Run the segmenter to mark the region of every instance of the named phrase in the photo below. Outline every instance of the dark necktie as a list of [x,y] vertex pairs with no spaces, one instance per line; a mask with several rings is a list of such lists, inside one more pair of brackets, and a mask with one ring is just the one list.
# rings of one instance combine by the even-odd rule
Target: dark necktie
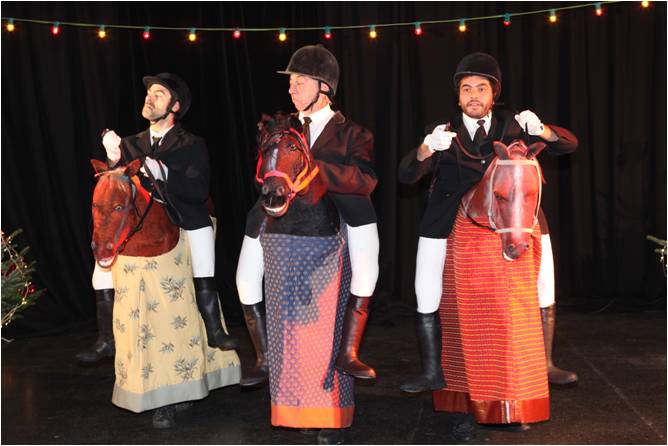
[[304,136],[306,140],[307,144],[310,150],[311,145],[310,138],[310,124],[312,121],[310,117],[304,117],[303,130]]
[[486,122],[482,119],[481,119],[476,122],[479,126],[476,131],[474,135],[473,141],[475,145],[475,146],[479,148],[483,144],[485,137],[486,139],[487,134],[484,128],[484,123]]
[[162,137],[158,136],[153,136],[152,139],[151,151],[152,155],[155,155],[158,149]]

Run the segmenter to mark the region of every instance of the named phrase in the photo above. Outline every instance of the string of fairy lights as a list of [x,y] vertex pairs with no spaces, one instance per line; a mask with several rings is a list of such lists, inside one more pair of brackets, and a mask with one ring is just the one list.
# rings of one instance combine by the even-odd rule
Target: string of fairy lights
[[[608,1],[571,5],[555,8],[531,11],[507,13],[485,16],[393,23],[308,27],[249,28],[243,27],[188,27],[147,26],[115,24],[98,24],[6,17],[1,18],[6,32],[14,33],[20,23],[30,23],[50,26],[52,36],[59,36],[63,27],[93,28],[97,30],[97,38],[106,39],[109,31],[115,29],[138,30],[143,40],[150,40],[152,31],[167,31],[186,32],[188,41],[194,44],[198,39],[198,33],[230,33],[234,39],[241,39],[244,33],[276,33],[277,39],[281,42],[287,41],[289,32],[312,31],[322,31],[324,39],[328,40],[332,39],[334,31],[367,29],[369,39],[378,39],[380,28],[410,28],[417,37],[423,35],[425,25],[431,26],[435,25],[456,24],[459,32],[465,33],[468,29],[468,24],[472,22],[491,20],[502,20],[504,27],[510,27],[513,18],[534,15],[546,15],[548,23],[554,24],[558,21],[559,13],[572,10],[586,8],[593,8],[595,16],[601,17],[604,11],[603,6],[615,3],[621,3],[621,0]],[[650,7],[651,1],[644,0],[639,2],[641,7],[646,9]]]

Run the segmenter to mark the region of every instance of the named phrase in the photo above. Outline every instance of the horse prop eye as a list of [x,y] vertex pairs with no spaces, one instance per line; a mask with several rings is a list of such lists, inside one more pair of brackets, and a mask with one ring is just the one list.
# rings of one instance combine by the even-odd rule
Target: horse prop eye
[[495,193],[495,199],[500,202],[504,202],[508,200],[505,197],[498,193]]
[[114,211],[118,211],[119,212],[123,210],[123,206],[121,205],[118,205],[114,206]]

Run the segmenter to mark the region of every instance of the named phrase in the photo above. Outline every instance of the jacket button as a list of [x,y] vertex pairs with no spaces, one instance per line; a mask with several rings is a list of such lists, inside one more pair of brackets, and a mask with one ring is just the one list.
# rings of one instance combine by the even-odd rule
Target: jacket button
[[481,164],[485,164],[487,162],[485,160],[481,160]]

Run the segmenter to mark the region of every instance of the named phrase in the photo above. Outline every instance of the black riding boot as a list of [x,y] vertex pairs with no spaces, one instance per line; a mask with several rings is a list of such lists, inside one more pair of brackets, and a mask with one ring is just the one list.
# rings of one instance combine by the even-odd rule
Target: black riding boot
[[361,362],[358,357],[358,350],[365,328],[368,316],[369,297],[358,297],[351,293],[347,305],[345,312],[340,348],[335,365],[338,370],[361,379],[374,379],[376,376],[374,369]]
[[317,440],[317,444],[322,445],[336,445],[343,444],[345,437],[345,429],[341,428],[337,429],[321,429],[318,435]]
[[548,372],[548,381],[550,384],[563,385],[572,385],[577,383],[578,377],[575,372],[564,370],[557,367],[553,364],[552,357],[552,352],[554,336],[555,320],[556,309],[554,304],[545,308],[541,308],[541,317],[543,330]]
[[221,314],[216,284],[213,277],[206,277],[202,278],[193,278],[196,294],[197,307],[205,325],[208,343],[209,347],[224,350],[232,350],[238,348],[238,341],[227,334],[224,329],[221,322]]
[[267,349],[267,341],[266,322],[261,310],[262,305],[260,303],[251,305],[242,305],[246,323],[251,339],[255,349],[257,358],[255,366],[243,373],[240,383],[241,386],[248,387],[264,384],[268,378],[268,366],[266,357]]
[[417,393],[436,390],[444,388],[446,384],[443,374],[441,362],[441,349],[442,345],[440,319],[438,311],[432,313],[426,314],[417,313],[416,324],[418,342],[423,370],[423,374],[404,382],[400,387],[402,391],[410,393]]
[[98,333],[98,338],[96,342],[92,347],[77,354],[76,357],[79,361],[86,363],[94,363],[104,358],[110,357],[113,358],[115,354],[115,347],[112,324],[113,314],[114,289],[103,289],[101,290],[95,290]]

